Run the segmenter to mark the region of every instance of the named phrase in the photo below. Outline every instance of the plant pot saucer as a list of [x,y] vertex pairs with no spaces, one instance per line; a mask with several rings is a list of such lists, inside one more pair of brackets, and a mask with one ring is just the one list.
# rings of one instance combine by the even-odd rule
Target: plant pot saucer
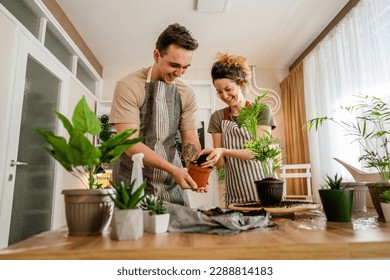
[[271,215],[276,216],[292,216],[296,213],[311,211],[320,209],[320,204],[312,202],[304,201],[282,201],[280,206],[263,206],[257,202],[251,202],[235,204],[232,204],[227,207],[230,209],[244,211],[251,211],[263,209],[270,213]]

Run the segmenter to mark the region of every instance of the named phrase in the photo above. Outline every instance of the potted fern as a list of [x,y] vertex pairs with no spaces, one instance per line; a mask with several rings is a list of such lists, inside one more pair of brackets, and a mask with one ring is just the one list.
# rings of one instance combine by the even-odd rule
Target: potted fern
[[144,210],[144,223],[146,231],[150,233],[162,233],[167,231],[169,224],[170,214],[168,213],[163,200],[153,195],[146,195],[144,199],[140,203],[141,208]]
[[321,201],[327,220],[327,221],[344,222],[351,222],[353,201],[353,197],[354,189],[344,188],[342,186],[343,177],[336,174],[332,177],[326,175],[325,184],[322,188],[318,190]]
[[67,189],[62,191],[65,199],[65,206],[66,218],[70,235],[80,235],[101,234],[106,227],[112,215],[113,204],[109,195],[113,193],[113,190],[109,188],[103,188],[98,182],[95,175],[103,170],[101,166],[105,163],[113,163],[123,152],[136,143],[142,140],[142,138],[127,139],[136,131],[128,129],[118,133],[97,147],[93,143],[93,138],[100,134],[101,126],[99,119],[89,107],[84,96],[83,96],[77,104],[70,119],[59,112],[55,111],[55,113],[67,131],[69,135],[68,139],[60,135],[55,135],[52,131],[40,129],[35,129],[36,132],[41,135],[48,145],[45,150],[71,174],[81,181],[85,189]]
[[390,190],[384,190],[380,195],[381,199],[382,197],[381,206],[385,221],[389,223],[390,223]]
[[367,186],[369,190],[373,204],[380,220],[384,218],[380,202],[380,194],[385,190],[390,190],[390,132],[389,128],[390,124],[390,109],[388,104],[379,98],[362,94],[358,94],[353,105],[347,106],[340,106],[340,110],[354,117],[352,121],[347,121],[344,119],[339,120],[335,118],[326,116],[311,119],[304,126],[310,130],[313,129],[317,130],[326,122],[332,122],[339,126],[345,131],[345,135],[353,136],[353,142],[357,141],[363,154],[357,158],[368,168],[375,168],[379,173],[381,178],[381,182],[368,182]]
[[143,237],[144,227],[142,210],[139,206],[139,204],[144,198],[143,191],[146,186],[147,182],[146,180],[139,186],[136,189],[135,185],[136,179],[131,184],[122,181],[119,185],[111,182],[112,187],[115,191],[115,195],[110,196],[115,205],[115,207],[111,223],[111,238],[117,240],[135,240]]
[[252,151],[255,155],[254,160],[259,161],[262,167],[264,178],[255,182],[261,205],[278,205],[282,201],[283,193],[283,181],[277,179],[276,172],[282,162],[280,145],[278,139],[274,138],[272,134],[267,131],[263,131],[263,135],[259,137],[257,133],[258,125],[259,122],[258,117],[262,110],[264,110],[267,105],[263,101],[267,93],[267,92],[258,97],[248,106],[241,109],[238,118],[238,124],[245,128],[248,133],[252,136],[252,140],[248,141],[244,146]]

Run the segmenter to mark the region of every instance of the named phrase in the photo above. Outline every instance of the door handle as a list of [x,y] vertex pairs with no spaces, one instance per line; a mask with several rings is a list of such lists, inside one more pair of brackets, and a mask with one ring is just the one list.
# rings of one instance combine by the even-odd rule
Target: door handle
[[12,167],[20,165],[28,165],[28,163],[15,161],[16,160],[11,160],[10,166]]

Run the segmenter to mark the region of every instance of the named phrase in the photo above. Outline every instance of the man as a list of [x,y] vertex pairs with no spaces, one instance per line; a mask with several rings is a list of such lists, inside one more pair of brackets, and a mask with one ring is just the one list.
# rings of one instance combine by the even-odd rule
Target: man
[[143,170],[143,175],[148,181],[148,185],[145,189],[145,193],[154,194],[169,202],[189,206],[189,201],[185,189],[191,189],[199,192],[198,187],[183,167],[175,146],[175,134],[180,131],[184,159],[186,163],[195,159],[200,148],[197,130],[200,126],[196,116],[197,110],[196,100],[194,91],[185,84],[180,78],[191,64],[193,52],[199,45],[186,28],[176,23],[168,26],[160,35],[156,43],[156,47],[153,53],[154,63],[151,67],[142,69],[130,74],[118,81],[115,89],[110,117],[110,123],[114,123],[118,132],[128,128],[138,129],[132,137],[145,136],[144,141],[129,148],[115,163],[113,167],[113,180],[117,183],[131,180],[132,161],[131,156],[137,153],[144,153],[143,162],[145,166]]

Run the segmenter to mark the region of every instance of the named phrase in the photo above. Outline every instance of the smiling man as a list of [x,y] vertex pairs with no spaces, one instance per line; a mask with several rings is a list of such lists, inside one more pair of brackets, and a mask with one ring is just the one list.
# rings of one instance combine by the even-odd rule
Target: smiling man
[[175,137],[178,131],[180,132],[184,159],[186,163],[195,159],[200,149],[200,145],[197,130],[200,126],[197,116],[197,105],[194,91],[183,82],[180,78],[191,64],[193,52],[198,46],[197,42],[185,27],[175,23],[167,27],[160,35],[156,43],[156,47],[153,53],[154,63],[151,67],[142,69],[130,74],[118,81],[115,89],[109,122],[114,124],[118,132],[128,128],[133,128],[138,130],[132,137],[145,136],[144,141],[133,146],[124,153],[115,163],[113,167],[113,181],[117,183],[131,180],[132,163],[131,156],[137,153],[144,153],[143,162],[145,166],[143,170],[143,177],[149,181],[144,192],[156,195],[169,202],[189,206],[189,201],[187,195],[183,190],[188,189],[199,191],[198,187],[184,168],[175,146]]

